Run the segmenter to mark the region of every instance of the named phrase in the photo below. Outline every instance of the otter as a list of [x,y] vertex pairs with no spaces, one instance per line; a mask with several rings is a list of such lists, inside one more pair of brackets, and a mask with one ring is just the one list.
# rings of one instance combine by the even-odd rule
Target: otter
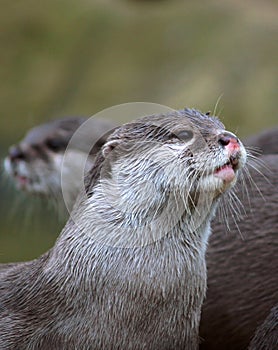
[[[208,250],[209,282],[212,281],[205,304],[201,321],[201,336],[204,340],[200,347],[204,349],[229,348],[245,348],[258,324],[263,321],[272,302],[276,302],[273,293],[278,282],[274,274],[269,277],[265,272],[266,265],[273,261],[275,245],[269,243],[269,239],[263,239],[264,235],[269,235],[268,231],[260,228],[260,238],[257,234],[253,235],[254,229],[257,225],[255,217],[263,221],[269,216],[269,210],[265,202],[275,205],[276,201],[269,197],[269,193],[274,194],[273,187],[274,178],[270,183],[257,171],[251,169],[251,176],[255,184],[259,181],[259,188],[263,189],[263,197],[259,194],[252,184],[248,182],[245,191],[239,183],[238,195],[248,212],[244,217],[244,224],[232,225],[228,234],[224,235],[226,222],[212,223],[215,234],[211,237],[211,246]],[[244,140],[244,144],[262,154],[278,153],[277,141],[278,135],[278,127],[263,131]],[[218,304],[218,299],[212,296],[221,293],[221,286],[226,284],[225,276],[234,280],[233,293],[222,294],[222,298],[226,298],[227,307],[225,312],[220,301],[219,303],[220,313],[214,314]],[[245,288],[253,291],[252,297],[247,293],[241,293],[242,285],[241,280],[234,277],[237,268],[242,268],[246,265],[246,273],[251,273],[252,281],[245,281]],[[250,288],[263,279],[268,286],[267,290],[269,294],[266,298],[261,295],[262,290],[257,288]],[[254,270],[251,260],[252,256],[260,256],[261,267]],[[235,252],[235,259],[224,265],[218,261]],[[272,211],[273,230],[272,234],[274,243],[277,225],[275,211]],[[271,161],[266,157],[262,157],[266,168],[272,168],[278,160]],[[53,131],[50,136],[55,134],[56,144],[61,137],[61,141],[66,141],[64,135]],[[242,320],[239,316],[241,312],[243,303],[246,307]],[[260,307],[259,311],[251,301],[259,300]],[[244,192],[249,193],[250,198],[254,196],[255,200],[249,201],[247,196],[243,197]],[[87,134],[82,135],[82,141],[90,142]],[[74,125],[68,117],[73,131],[77,129],[79,124]],[[212,252],[214,245],[224,248]],[[33,129],[37,134],[44,126]],[[40,143],[45,143],[48,138],[44,137]],[[272,174],[276,174],[278,169],[274,168]],[[60,177],[58,168],[55,175]],[[243,241],[239,236],[239,231],[243,236]],[[59,152],[61,155],[64,149],[60,148]],[[103,144],[105,136],[101,136]],[[41,176],[45,176],[47,172],[43,172]],[[58,127],[59,123],[51,125]],[[257,311],[252,315],[252,309]],[[245,262],[242,267],[242,258]],[[44,179],[49,183],[49,178]],[[30,161],[35,162],[33,157]],[[77,117],[77,121],[82,119]],[[53,168],[53,177],[55,173]],[[240,303],[238,296],[240,294]]]
[[278,220],[277,216],[278,200],[277,188],[278,184],[277,176],[278,170],[278,154],[261,156],[260,161],[264,164],[262,173],[250,168],[250,177],[255,183],[258,189],[254,188],[254,183],[246,181],[245,190],[239,183],[237,194],[245,211],[242,220],[230,223],[230,232],[225,232],[225,223],[215,220],[212,224],[213,234],[210,238],[207,254],[208,278],[208,287],[206,299],[203,306],[200,327],[200,335],[203,340],[200,349],[219,350],[246,349],[258,326],[263,323],[270,310],[278,301],[278,280],[276,272],[278,268],[277,247]]
[[[96,119],[91,118],[93,124],[90,130],[90,138],[83,132],[79,135],[78,142],[74,143],[70,143],[70,149],[67,148],[73,135],[80,126],[88,120],[84,117],[63,117],[35,127],[28,131],[23,140],[16,145],[10,147],[8,155],[4,161],[4,168],[9,177],[13,180],[17,189],[36,196],[47,197],[48,199],[55,200],[58,208],[63,208],[63,199],[61,187],[61,168],[64,154],[66,150],[70,156],[68,163],[62,165],[67,168],[64,172],[67,177],[65,181],[69,198],[72,206],[78,193],[80,185],[71,175],[82,163],[83,158],[87,158],[86,168],[88,169],[92,166],[96,154],[106,140],[108,133],[112,131],[115,127],[114,123],[108,120]],[[87,151],[87,143],[96,145],[88,155]]]
[[205,115],[195,110],[187,109],[166,114],[143,117],[120,127],[110,136],[98,154],[93,167],[88,173],[85,183],[85,191],[80,194],[73,208],[71,216],[53,248],[36,260],[12,265],[1,272],[0,308],[0,349],[134,349],[197,349],[201,307],[206,289],[206,274],[205,253],[210,231],[210,223],[220,198],[229,193],[239,177],[247,156],[245,148],[235,135],[225,130],[224,125],[216,118]]

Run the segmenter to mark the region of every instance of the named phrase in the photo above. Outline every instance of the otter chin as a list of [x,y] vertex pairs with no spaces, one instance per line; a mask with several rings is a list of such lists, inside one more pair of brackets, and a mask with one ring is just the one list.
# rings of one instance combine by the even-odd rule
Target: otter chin
[[230,179],[223,165],[231,162],[236,179],[246,162],[246,151],[242,144],[218,119],[192,109],[186,109],[165,114],[146,116],[117,128],[108,138],[96,156],[94,164],[85,178],[85,191],[80,193],[68,221],[52,249],[34,261],[12,264],[0,269],[1,286],[0,293],[0,349],[72,349],[182,350],[197,350],[199,345],[199,326],[201,310],[206,290],[206,248],[211,231],[210,225],[220,198],[229,191],[228,187],[223,190],[223,182]]

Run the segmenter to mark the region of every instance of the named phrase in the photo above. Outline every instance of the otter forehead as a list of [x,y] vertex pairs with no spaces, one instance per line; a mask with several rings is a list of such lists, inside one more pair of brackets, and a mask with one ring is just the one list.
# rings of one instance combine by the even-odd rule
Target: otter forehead
[[154,139],[158,141],[163,141],[168,134],[171,133],[177,134],[183,130],[190,130],[193,132],[199,133],[203,136],[213,135],[217,135],[219,131],[225,129],[224,125],[220,122],[218,118],[207,115],[193,109],[185,109],[183,110],[175,111],[165,114],[154,115],[141,117],[135,121],[124,125],[119,128],[110,136],[109,141],[120,139],[127,141],[140,138],[141,139]]

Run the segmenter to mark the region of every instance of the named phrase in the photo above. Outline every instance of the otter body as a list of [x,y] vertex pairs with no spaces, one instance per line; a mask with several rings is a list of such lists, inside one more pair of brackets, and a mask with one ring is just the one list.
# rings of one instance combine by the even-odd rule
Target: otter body
[[232,134],[224,130],[224,126],[215,118],[209,117],[194,110],[186,110],[163,115],[145,117],[121,127],[113,133],[103,147],[86,179],[86,195],[80,195],[69,220],[53,248],[38,259],[30,262],[14,264],[1,271],[1,288],[0,349],[160,349],[198,349],[198,331],[201,308],[206,288],[206,274],[205,253],[210,230],[210,223],[220,197],[233,186],[246,159],[246,153],[240,141]]
[[[205,285],[205,276],[204,257],[200,256],[194,263],[197,267],[189,273],[185,267],[187,263],[184,251],[176,244],[176,248],[169,249],[170,243],[167,239],[154,247],[148,247],[140,252],[117,249],[113,252],[109,249],[103,249],[83,240],[86,245],[86,258],[83,252],[78,254],[76,246],[69,246],[63,260],[60,254],[59,261],[50,254],[30,263],[12,269],[4,275],[5,281],[1,283],[4,295],[0,295],[6,312],[1,312],[1,349],[43,349],[47,350],[74,349],[183,349],[185,345],[187,349],[198,349],[198,328],[201,303],[204,297]],[[172,262],[173,256],[178,256],[178,261]],[[90,254],[97,257],[92,261]],[[70,255],[74,256],[74,260],[70,260]],[[192,282],[197,288],[192,288]],[[77,229],[71,226],[71,230]]]
[[[278,303],[278,279],[277,275],[278,265],[278,246],[277,242],[278,226],[277,210],[278,206],[278,195],[277,191],[278,185],[277,175],[278,171],[278,155],[274,154],[260,157],[265,167],[260,174],[256,169],[249,168],[250,174],[257,187],[251,182],[247,181],[244,189],[239,183],[237,194],[246,212],[238,223],[230,222],[230,232],[226,230],[223,223],[216,220],[212,223],[213,233],[210,239],[207,255],[208,277],[208,285],[207,296],[203,306],[200,328],[200,335],[203,340],[200,349],[209,350],[225,349],[230,350],[247,348],[258,326],[263,323],[272,307]],[[278,343],[278,332],[275,337]],[[275,350],[267,347],[262,349]],[[272,338],[275,334],[273,331]]]

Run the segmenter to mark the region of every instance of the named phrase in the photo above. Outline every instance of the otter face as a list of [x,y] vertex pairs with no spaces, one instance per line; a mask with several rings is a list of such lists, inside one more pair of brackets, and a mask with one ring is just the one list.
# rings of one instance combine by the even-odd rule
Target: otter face
[[52,149],[49,145],[51,139],[42,140],[38,143],[28,143],[24,140],[17,145],[11,147],[9,151],[9,155],[5,158],[4,163],[5,170],[13,179],[18,190],[19,189],[34,194],[46,195],[59,189],[59,168],[61,167],[62,159],[65,148],[59,147],[61,148],[56,147]]
[[[20,143],[10,148],[8,156],[4,159],[4,167],[7,174],[12,177],[17,188],[32,194],[47,196],[56,196],[61,193],[60,175],[63,157],[69,141],[72,135],[85,119],[83,118],[67,118],[54,121],[31,129]],[[78,150],[71,150],[72,154],[72,159],[77,159],[82,152]]]
[[239,139],[232,133],[226,131],[224,126],[218,119],[204,115],[194,110],[187,110],[163,116],[155,116],[138,120],[138,122],[125,125],[112,135],[102,150],[105,159],[108,155],[113,163],[111,167],[117,177],[122,179],[124,183],[134,183],[134,179],[139,178],[152,182],[173,191],[177,189],[188,193],[198,191],[223,192],[234,185],[238,176],[238,172],[244,165],[246,161],[246,151]]
[[[156,115],[141,118],[134,122],[122,126],[112,134],[102,149],[102,160],[95,171],[98,175],[98,180],[94,177],[92,182],[87,189],[89,193],[89,207],[95,212],[99,212],[100,219],[112,224],[116,221],[129,228],[142,227],[144,231],[152,231],[158,227],[168,227],[168,233],[182,222],[186,222],[187,230],[195,231],[212,217],[218,199],[221,195],[235,184],[239,172],[246,162],[246,151],[235,135],[225,130],[224,126],[218,119],[202,114],[197,111],[187,109],[163,115]],[[102,207],[94,203],[106,203]]]

